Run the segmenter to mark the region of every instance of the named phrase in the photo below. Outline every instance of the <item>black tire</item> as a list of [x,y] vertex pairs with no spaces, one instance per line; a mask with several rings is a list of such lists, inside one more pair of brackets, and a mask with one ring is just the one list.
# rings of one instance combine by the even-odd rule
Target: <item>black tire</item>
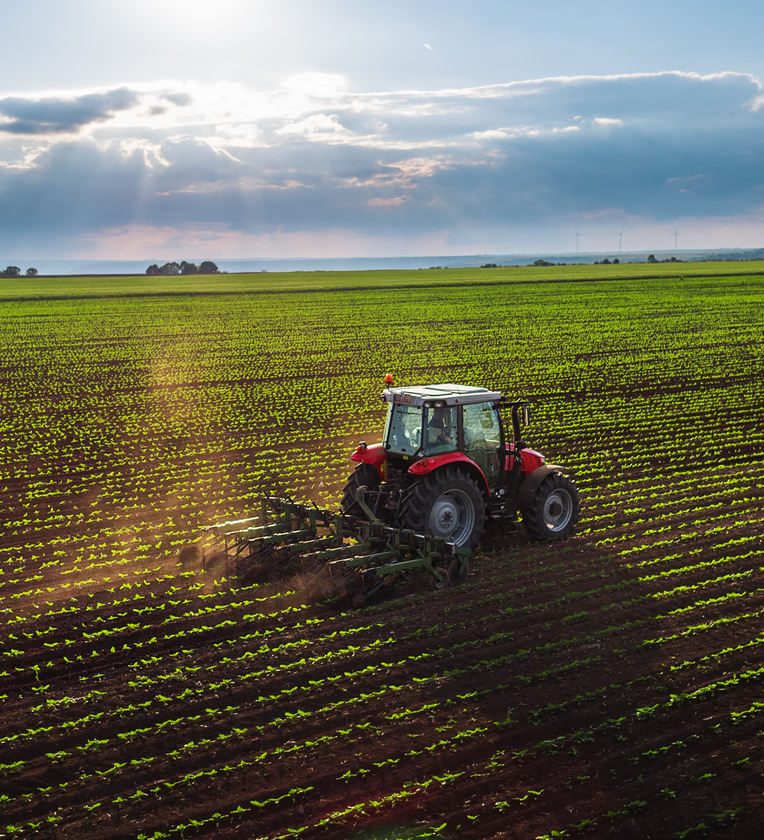
[[402,501],[400,517],[402,526],[417,532],[442,537],[472,550],[477,546],[485,527],[485,501],[478,484],[469,475],[455,467],[445,467],[423,477],[410,488]]
[[434,569],[435,576],[434,587],[437,591],[448,587],[450,583],[450,575],[449,570],[441,567],[439,567]]
[[360,463],[349,477],[343,489],[341,504],[343,513],[352,514],[361,517],[367,516],[357,503],[355,497],[359,487],[364,486],[371,490],[377,489],[381,481],[378,470],[370,464]]
[[534,494],[531,504],[522,510],[522,517],[525,528],[533,538],[541,540],[562,540],[572,534],[580,516],[580,503],[578,491],[574,482],[568,477],[552,471],[541,483]]

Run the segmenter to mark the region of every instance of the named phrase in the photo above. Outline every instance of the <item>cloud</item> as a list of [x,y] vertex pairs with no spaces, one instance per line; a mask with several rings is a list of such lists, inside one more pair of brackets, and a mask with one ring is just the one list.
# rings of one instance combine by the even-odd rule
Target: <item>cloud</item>
[[353,138],[345,128],[340,124],[337,115],[315,114],[302,120],[287,124],[280,128],[277,133],[283,135],[299,135],[308,139],[313,139],[322,142],[348,142],[352,144]]
[[210,247],[243,248],[257,242],[319,242],[323,232],[368,250],[368,242],[452,242],[454,247],[511,249],[549,232],[571,231],[583,221],[603,229],[639,218],[642,229],[681,218],[686,231],[691,219],[754,218],[764,203],[764,154],[760,142],[764,113],[758,106],[762,86],[749,74],[712,74],[666,73],[538,79],[461,89],[351,92],[342,76],[303,74],[270,91],[259,92],[223,83],[208,86],[173,82],[126,86],[95,93],[0,99],[0,245],[23,243],[29,248],[91,247],[106,241],[124,252],[130,242],[197,242],[202,230]]
[[117,112],[129,109],[134,106],[138,98],[137,92],[124,87],[100,93],[93,93],[70,97],[49,97],[37,99],[30,99],[18,97],[7,97],[0,100],[0,113],[5,119],[0,121],[0,132],[35,135],[71,132],[93,123],[107,120]]
[[180,107],[184,107],[188,106],[192,103],[193,99],[190,93],[181,91],[176,92],[170,92],[163,94],[163,98],[169,102]]

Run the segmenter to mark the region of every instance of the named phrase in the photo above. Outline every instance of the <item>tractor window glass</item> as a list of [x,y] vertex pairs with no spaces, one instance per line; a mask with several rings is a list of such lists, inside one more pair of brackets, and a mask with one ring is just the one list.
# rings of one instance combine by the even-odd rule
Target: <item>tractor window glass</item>
[[393,403],[388,414],[386,444],[388,451],[404,454],[411,455],[419,449],[421,443],[422,411],[421,407]]
[[501,429],[497,409],[490,403],[478,403],[464,406],[464,427],[465,447],[476,441],[485,442],[488,448],[499,448],[501,441]]
[[424,453],[430,455],[455,450],[457,446],[457,415],[458,409],[453,407],[426,408],[425,414],[426,436]]
[[499,473],[499,458],[498,451],[501,445],[501,428],[497,411],[492,403],[480,403],[464,406],[463,424],[464,444],[464,453],[478,464],[490,483],[492,477]]

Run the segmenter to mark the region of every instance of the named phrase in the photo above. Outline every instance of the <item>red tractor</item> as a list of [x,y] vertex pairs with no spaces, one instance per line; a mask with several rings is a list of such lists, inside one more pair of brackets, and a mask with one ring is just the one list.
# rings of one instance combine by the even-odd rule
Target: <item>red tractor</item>
[[528,402],[507,400],[499,393],[483,388],[449,384],[395,388],[389,375],[382,399],[389,404],[383,442],[369,446],[363,441],[350,457],[359,464],[345,486],[340,510],[332,510],[273,496],[263,497],[259,516],[209,526],[211,561],[222,556],[230,573],[247,576],[293,573],[330,583],[331,592],[348,593],[361,604],[419,569],[432,575],[436,589],[463,581],[469,572],[469,555],[478,543],[488,520],[503,520],[515,525],[520,515],[528,532],[537,539],[560,540],[571,534],[579,518],[579,496],[574,482],[521,439],[522,430],[529,422]]
[[484,388],[450,384],[392,388],[392,377],[388,375],[382,398],[388,405],[383,443],[368,445],[363,441],[350,457],[359,464],[343,489],[342,511],[366,519],[378,520],[390,526],[438,537],[472,551],[479,542],[487,521],[495,519],[516,523],[519,513],[528,532],[536,539],[561,540],[572,533],[580,514],[579,494],[573,481],[522,440],[522,429],[529,421],[529,404],[523,401],[510,402],[499,393]]

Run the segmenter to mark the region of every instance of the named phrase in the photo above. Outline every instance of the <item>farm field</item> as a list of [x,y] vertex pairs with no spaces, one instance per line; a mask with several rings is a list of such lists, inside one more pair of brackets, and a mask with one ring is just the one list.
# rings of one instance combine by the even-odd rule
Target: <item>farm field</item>
[[[0,837],[155,840],[162,838],[339,838],[343,840],[599,838],[758,838],[764,820],[764,263],[713,263],[225,276],[202,278],[92,278],[9,280],[0,286],[0,486],[3,502],[0,560]],[[388,370],[399,384],[464,381],[528,399],[534,407],[526,441],[574,474],[582,496],[582,520],[574,538],[553,546],[493,528],[482,543],[465,583],[435,592],[425,577],[362,610],[319,596],[301,579],[246,585],[199,559],[202,526],[251,514],[265,491],[334,505],[351,466],[347,456],[358,441],[380,439],[384,415],[379,395]]]

